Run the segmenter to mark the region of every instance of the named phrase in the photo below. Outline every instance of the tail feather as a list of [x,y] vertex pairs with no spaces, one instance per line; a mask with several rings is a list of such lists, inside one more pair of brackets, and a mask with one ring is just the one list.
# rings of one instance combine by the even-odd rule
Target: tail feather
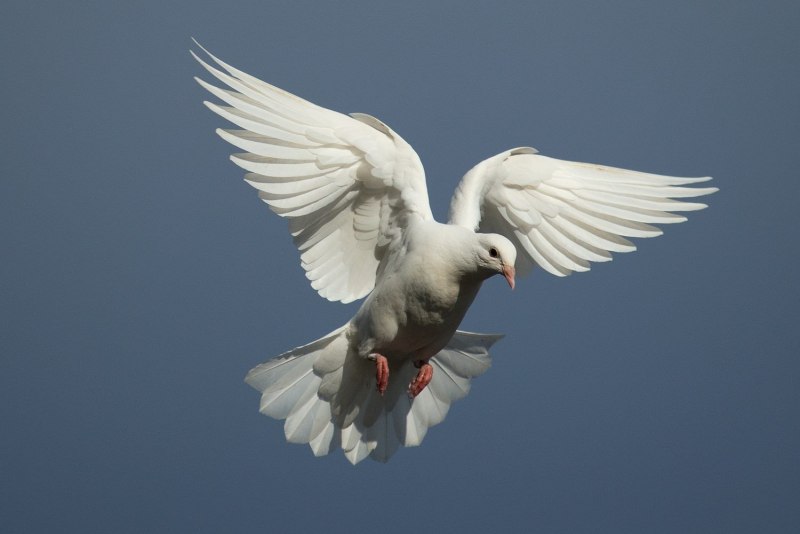
[[309,344],[296,348],[253,368],[246,376],[245,382],[262,392],[260,411],[266,415],[278,419],[285,419],[290,416],[301,397],[310,390],[316,391],[319,386],[320,378],[313,371],[313,365],[315,358],[309,358],[310,355],[318,355],[343,333],[346,327],[342,327]]
[[298,402],[309,390],[314,389],[314,385],[319,379],[309,370],[305,370],[298,366],[293,369],[291,373],[287,373],[287,377],[291,377],[291,380],[283,381],[278,381],[272,389],[266,391],[262,396],[260,407],[260,411],[266,415],[279,419],[285,419],[293,412]]
[[324,403],[319,403],[317,395],[318,381],[312,380],[306,390],[296,403],[291,413],[286,419],[284,427],[285,435],[288,442],[293,443],[308,443],[316,436],[311,436],[314,421],[318,410]]
[[410,399],[406,392],[407,386],[417,371],[410,360],[391,366],[388,389],[382,397],[375,389],[374,365],[348,350],[347,324],[316,341],[290,351],[254,368],[246,377],[246,382],[262,392],[260,412],[278,419],[285,419],[284,429],[287,441],[294,443],[308,443],[316,456],[326,455],[333,449],[341,447],[349,461],[355,464],[367,457],[386,463],[400,446],[415,446],[421,443],[429,428],[443,421],[452,403],[466,395],[470,388],[470,379],[485,372],[490,365],[489,348],[503,336],[457,331],[446,347],[430,360],[434,368],[432,382],[416,398]]
[[309,444],[315,456],[323,456],[328,454],[330,450],[340,447],[341,439],[341,431],[337,431],[334,424],[330,421],[327,423],[319,434],[309,442]]
[[375,367],[372,362],[359,356],[354,351],[348,351],[343,368],[331,374],[339,375],[341,371],[341,380],[335,393],[331,396],[326,398],[331,404],[331,411],[334,417],[336,425],[344,429],[358,420],[363,421],[367,410],[373,401],[370,394],[375,390]]

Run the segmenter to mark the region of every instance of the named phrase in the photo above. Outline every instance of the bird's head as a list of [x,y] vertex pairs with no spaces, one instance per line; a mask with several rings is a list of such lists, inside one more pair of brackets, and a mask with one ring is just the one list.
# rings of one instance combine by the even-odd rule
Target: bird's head
[[478,246],[476,250],[479,269],[487,273],[487,277],[496,274],[502,274],[513,290],[515,283],[515,271],[516,249],[512,243],[506,238],[498,234],[478,234]]

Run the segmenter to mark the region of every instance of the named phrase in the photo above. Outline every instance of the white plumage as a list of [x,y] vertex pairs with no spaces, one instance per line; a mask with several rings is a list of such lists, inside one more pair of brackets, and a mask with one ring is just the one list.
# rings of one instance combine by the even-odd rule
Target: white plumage
[[589,270],[591,262],[609,261],[612,253],[636,250],[627,237],[652,237],[662,234],[653,224],[684,222],[685,218],[674,213],[702,209],[704,204],[675,200],[713,193],[716,189],[685,186],[711,179],[669,177],[549,158],[528,147],[512,149],[480,162],[463,177],[452,199],[448,225],[434,222],[428,201],[423,167],[415,151],[397,134],[376,118],[362,114],[347,116],[313,104],[248,75],[209,55],[217,67],[195,57],[227,90],[196,80],[226,105],[205,102],[209,108],[241,129],[217,131],[222,138],[245,152],[231,156],[234,162],[247,171],[246,179],[275,213],[286,219],[311,286],[328,300],[348,302],[367,297],[353,320],[318,340],[290,351],[251,370],[245,381],[262,393],[260,412],[284,421],[287,441],[309,444],[315,455],[325,455],[333,448],[342,448],[352,464],[368,457],[385,462],[401,446],[419,445],[430,427],[443,420],[452,402],[468,394],[471,379],[490,367],[489,348],[500,336],[469,333],[456,330],[485,278],[501,273],[513,288],[515,271],[523,273],[536,266],[558,276]]

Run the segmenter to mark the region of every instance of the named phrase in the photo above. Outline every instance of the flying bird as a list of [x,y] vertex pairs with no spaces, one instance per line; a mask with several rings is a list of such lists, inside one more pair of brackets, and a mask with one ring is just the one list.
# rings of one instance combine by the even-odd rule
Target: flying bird
[[537,267],[558,277],[589,270],[591,262],[611,261],[611,253],[636,250],[627,237],[644,238],[662,234],[653,224],[679,223],[687,219],[674,213],[703,209],[706,204],[677,200],[711,194],[717,188],[685,186],[711,179],[672,177],[549,158],[528,147],[513,148],[482,161],[466,173],[454,192],[446,225],[434,220],[429,204],[423,167],[415,150],[394,131],[375,117],[359,113],[345,115],[316,105],[236,69],[204,50],[210,62],[191,54],[225,89],[194,78],[225,105],[205,101],[205,105],[239,129],[217,129],[219,136],[244,152],[230,156],[233,162],[247,171],[246,180],[275,213],[286,219],[308,280],[322,298],[346,303],[367,297],[351,321],[313,342],[291,350],[250,370],[245,381],[261,393],[260,412],[284,422],[285,437],[291,443],[308,443],[317,457],[339,447],[353,465],[367,457],[386,462],[400,446],[419,446],[429,427],[442,422],[452,403],[468,394],[471,379],[485,372],[490,364],[489,349],[501,336],[460,331],[458,327],[485,279],[500,274],[513,290],[516,276]]

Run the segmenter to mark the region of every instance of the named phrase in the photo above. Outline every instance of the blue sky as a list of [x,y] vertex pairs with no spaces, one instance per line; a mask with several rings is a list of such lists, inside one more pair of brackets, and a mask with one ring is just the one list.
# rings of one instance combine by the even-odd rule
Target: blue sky
[[[4,532],[308,532],[316,530],[406,532],[796,532],[800,524],[800,343],[796,204],[800,188],[796,166],[800,129],[799,6],[792,2],[384,2],[64,3],[9,1],[0,10],[3,62],[2,117],[0,311],[0,510]],[[346,321],[357,308],[320,300],[305,279],[283,221],[267,210],[227,158],[231,150],[212,131],[225,124],[202,106],[205,93],[191,78],[202,73],[188,53],[192,36],[231,64],[328,108],[375,114],[414,146],[425,165],[433,213],[443,220],[456,181],[476,162],[510,147],[530,145],[551,156],[680,176],[712,175],[720,192],[709,198],[710,207],[655,239],[638,241],[639,251],[562,280],[537,271],[510,292],[500,277],[487,282],[465,321],[466,329],[508,334],[494,349],[494,365],[417,448],[401,450],[385,465],[365,461],[354,468],[339,453],[315,459],[307,448],[284,443],[282,425],[257,413],[258,394],[242,382],[247,369],[291,347],[316,339]]]

